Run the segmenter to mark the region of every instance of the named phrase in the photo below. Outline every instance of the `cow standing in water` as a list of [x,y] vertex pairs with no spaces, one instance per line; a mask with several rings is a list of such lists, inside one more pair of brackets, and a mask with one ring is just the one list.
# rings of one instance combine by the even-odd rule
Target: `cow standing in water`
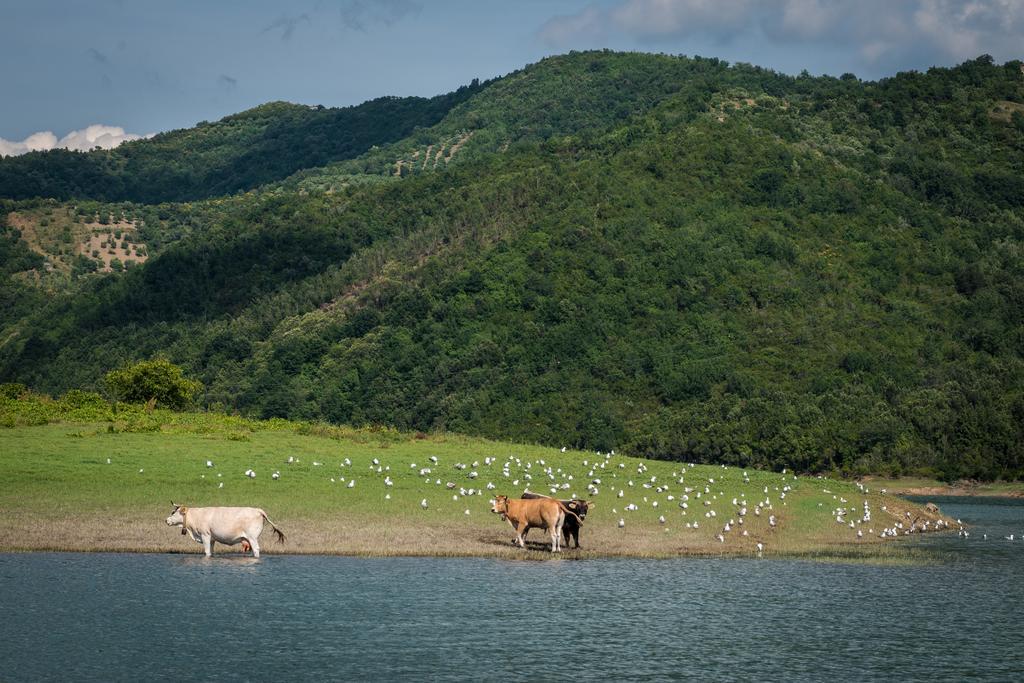
[[247,507],[224,507],[192,508],[173,504],[174,508],[171,514],[166,520],[167,526],[181,526],[183,535],[188,534],[197,542],[202,543],[206,557],[212,556],[213,548],[217,542],[227,545],[242,544],[243,550],[251,549],[255,558],[259,558],[260,550],[258,539],[263,529],[264,522],[270,524],[279,541],[283,543],[286,537],[267,516],[262,509]]

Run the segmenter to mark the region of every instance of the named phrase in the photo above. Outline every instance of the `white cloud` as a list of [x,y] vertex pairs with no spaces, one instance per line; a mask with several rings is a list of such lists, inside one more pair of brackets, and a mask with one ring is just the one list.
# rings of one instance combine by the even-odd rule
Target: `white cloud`
[[609,13],[613,25],[628,34],[643,38],[654,38],[685,35],[706,31],[714,32],[731,31],[745,27],[755,14],[756,4],[749,0],[624,0]]
[[0,137],[0,156],[15,156],[34,151],[45,151],[53,149],[66,149],[76,151],[88,151],[96,147],[111,149],[127,141],[152,137],[155,134],[141,135],[126,133],[122,127],[93,124],[84,129],[72,131],[59,140],[52,131],[37,132],[20,141],[10,141]]
[[690,42],[759,44],[790,49],[801,47],[845,52],[853,63],[874,67],[917,68],[924,64],[967,60],[987,52],[999,60],[1018,59],[1024,39],[1024,0],[752,0],[616,0],[609,6],[590,5],[574,15],[553,17],[540,28],[538,37],[554,47],[598,47],[607,37],[628,39],[640,45],[675,43],[682,49]]
[[782,30],[794,36],[809,38],[821,35],[834,26],[840,14],[839,8],[821,0],[786,0],[782,7],[780,21]]
[[600,40],[606,35],[607,22],[605,15],[598,7],[591,5],[575,15],[562,15],[553,17],[542,26],[539,32],[539,37],[546,43],[558,48],[582,37]]

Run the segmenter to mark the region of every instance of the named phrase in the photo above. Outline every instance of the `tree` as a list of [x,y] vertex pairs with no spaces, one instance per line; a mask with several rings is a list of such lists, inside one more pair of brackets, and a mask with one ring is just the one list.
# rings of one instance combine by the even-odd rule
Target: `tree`
[[203,387],[201,382],[184,377],[182,369],[165,358],[157,358],[149,361],[144,361],[107,373],[105,380],[106,389],[117,399],[126,402],[147,402],[153,400],[172,409],[184,409]]

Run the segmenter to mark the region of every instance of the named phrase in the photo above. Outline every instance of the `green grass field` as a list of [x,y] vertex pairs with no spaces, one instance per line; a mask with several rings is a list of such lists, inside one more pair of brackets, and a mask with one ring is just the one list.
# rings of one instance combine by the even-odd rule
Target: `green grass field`
[[[289,537],[282,547],[264,535],[265,551],[378,555],[464,555],[544,558],[543,531],[533,530],[527,551],[511,547],[512,529],[489,509],[493,495],[519,496],[524,489],[558,496],[587,498],[595,504],[581,534],[583,551],[570,550],[565,556],[671,556],[705,554],[755,554],[759,541],[768,555],[887,556],[902,544],[877,538],[883,526],[937,518],[908,502],[850,482],[713,466],[700,466],[441,435],[403,434],[389,430],[359,430],[281,421],[258,422],[223,416],[121,407],[115,415],[106,404],[70,405],[37,397],[0,400],[0,507],[6,522],[0,529],[0,550],[101,550],[201,552],[200,546],[163,524],[173,501],[193,506],[240,505],[262,507]],[[871,521],[861,522],[865,500],[871,512]],[[837,507],[847,511],[837,523]]]

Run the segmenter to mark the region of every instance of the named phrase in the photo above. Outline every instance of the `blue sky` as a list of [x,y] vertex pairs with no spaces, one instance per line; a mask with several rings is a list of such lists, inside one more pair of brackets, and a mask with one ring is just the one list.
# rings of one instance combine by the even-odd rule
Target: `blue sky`
[[549,55],[575,49],[602,48],[703,55],[753,63],[790,73],[853,73],[872,80],[904,70],[952,65],[987,52],[1000,62],[1024,57],[1024,2],[1013,0],[609,0],[297,0],[288,3],[263,0],[0,0],[0,138],[17,142],[38,131],[54,131],[56,139],[94,124],[108,124],[139,135],[189,126],[276,99],[331,106],[354,104],[379,95],[434,95],[472,80],[504,74]]

